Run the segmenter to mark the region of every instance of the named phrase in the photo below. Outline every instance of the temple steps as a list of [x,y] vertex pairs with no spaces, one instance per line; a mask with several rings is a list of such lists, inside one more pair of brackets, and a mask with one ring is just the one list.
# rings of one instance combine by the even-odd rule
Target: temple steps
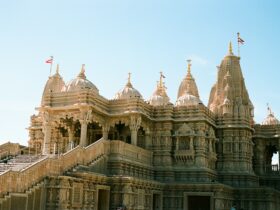
[[44,181],[42,181],[31,187],[26,191],[21,193],[10,193],[6,195],[2,198],[0,198],[0,210],[39,210],[37,209],[43,210],[44,208],[43,204],[45,199]]

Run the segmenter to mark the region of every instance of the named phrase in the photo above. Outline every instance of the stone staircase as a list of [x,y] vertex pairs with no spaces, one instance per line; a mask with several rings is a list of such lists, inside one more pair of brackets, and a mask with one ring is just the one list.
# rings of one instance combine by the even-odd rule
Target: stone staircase
[[99,156],[90,163],[87,165],[78,165],[71,170],[70,170],[65,174],[70,174],[72,173],[84,171],[88,172],[92,172],[102,174],[108,174],[107,172],[107,168],[108,156],[103,154]]
[[44,210],[44,206],[42,204],[44,203],[45,197],[44,182],[42,181],[33,186],[25,192],[23,193],[10,193],[6,195],[2,198],[0,198],[0,210],[28,210],[36,210],[41,209],[39,210]]
[[19,171],[30,166],[36,162],[37,162],[46,158],[46,156],[36,155],[19,155],[17,156],[0,163],[0,174],[10,170],[15,171]]
[[[88,165],[92,167],[99,165],[106,156],[109,150],[110,142],[101,139],[96,142],[86,147],[81,147],[79,146],[61,155],[37,156],[21,155],[14,158],[5,163],[6,165],[2,166],[2,173],[0,173],[0,210],[44,210],[45,208],[46,191],[44,186],[45,184],[45,178],[51,176],[57,176],[65,174],[67,171],[71,171],[79,165]],[[99,168],[96,172],[100,172]]]

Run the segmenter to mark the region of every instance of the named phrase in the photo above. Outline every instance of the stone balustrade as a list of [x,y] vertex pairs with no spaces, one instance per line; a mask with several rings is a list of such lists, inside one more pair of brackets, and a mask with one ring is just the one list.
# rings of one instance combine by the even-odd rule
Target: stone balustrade
[[115,154],[121,154],[125,159],[130,160],[137,163],[137,162],[143,164],[147,166],[151,166],[152,164],[152,152],[133,145],[128,144],[124,142],[120,141],[113,140],[112,142],[111,140],[110,153],[110,154],[114,155]]
[[87,164],[97,157],[109,151],[108,147],[111,145],[102,139],[85,148],[79,146],[68,152],[58,156],[46,156],[42,159],[21,170],[17,171],[9,170],[5,172],[0,175],[0,197],[3,197],[6,193],[13,192],[23,192],[48,176],[55,175],[59,175],[73,167],[78,164]]
[[[2,197],[6,194],[10,192],[23,192],[25,191],[48,176],[55,176],[60,175],[74,167],[79,164],[87,165],[88,164],[100,156],[109,154],[115,156],[113,155],[121,156],[129,161],[136,162],[140,163],[141,165],[152,166],[152,152],[133,145],[128,144],[124,142],[115,140],[109,141],[102,139],[86,147],[78,146],[71,150],[66,153],[59,155],[54,155],[44,156],[34,162],[28,163],[29,165],[22,168],[23,169],[15,170],[10,169],[0,174],[0,197]],[[19,156],[19,159],[23,160],[24,163],[28,159]]]

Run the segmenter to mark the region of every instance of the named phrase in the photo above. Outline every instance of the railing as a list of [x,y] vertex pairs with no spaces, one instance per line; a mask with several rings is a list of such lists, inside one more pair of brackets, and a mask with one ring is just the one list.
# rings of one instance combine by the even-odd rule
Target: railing
[[266,165],[265,169],[265,173],[269,175],[276,175],[280,174],[279,168],[278,164],[274,164],[272,165]]
[[125,142],[114,140],[115,141],[111,141],[110,152],[110,154],[116,154],[121,155],[125,158],[129,160],[150,166],[152,163],[152,152],[146,150],[136,146],[125,143]]
[[115,140],[111,141],[101,139],[85,148],[79,146],[61,155],[53,155],[47,156],[33,163],[29,166],[19,171],[15,171],[9,170],[0,174],[0,198],[7,193],[12,192],[24,192],[28,189],[48,176],[55,176],[60,175],[69,170],[75,166],[79,164],[87,165],[100,156],[109,154],[116,155],[119,159],[119,157],[124,158],[130,161],[137,162],[143,165],[150,166],[152,165],[152,152],[146,150],[136,146],[128,144],[124,142]]
[[34,163],[30,166],[19,171],[15,171],[9,170],[5,172],[0,175],[0,197],[9,192],[23,192],[46,177],[53,175],[59,175],[73,167],[78,164],[87,164],[102,154],[106,154],[109,150],[110,144],[105,140],[102,139],[85,148],[79,146],[64,154],[59,156],[49,156]]

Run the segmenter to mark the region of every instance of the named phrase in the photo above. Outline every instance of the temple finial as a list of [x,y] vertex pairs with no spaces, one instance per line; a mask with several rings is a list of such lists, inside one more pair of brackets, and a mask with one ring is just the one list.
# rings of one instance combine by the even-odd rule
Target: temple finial
[[56,73],[57,74],[59,74],[59,64],[57,64]]
[[273,114],[272,113],[271,109],[269,105],[269,103],[267,103],[268,116],[269,115]]
[[78,77],[85,79],[86,78],[85,73],[85,64],[82,64],[82,66],[79,74]]
[[84,75],[85,71],[85,64],[82,64],[81,73],[83,73]]
[[187,73],[187,77],[191,77],[191,59],[189,59],[187,60],[188,64]]
[[131,83],[131,73],[129,71],[128,76],[128,83]]
[[128,75],[127,82],[126,86],[128,87],[132,87],[131,80],[131,73],[129,71]]
[[165,78],[165,77],[162,72],[160,72],[160,76],[159,87],[162,88],[163,86],[163,78]]
[[229,47],[229,55],[233,55],[232,44],[230,40]]

